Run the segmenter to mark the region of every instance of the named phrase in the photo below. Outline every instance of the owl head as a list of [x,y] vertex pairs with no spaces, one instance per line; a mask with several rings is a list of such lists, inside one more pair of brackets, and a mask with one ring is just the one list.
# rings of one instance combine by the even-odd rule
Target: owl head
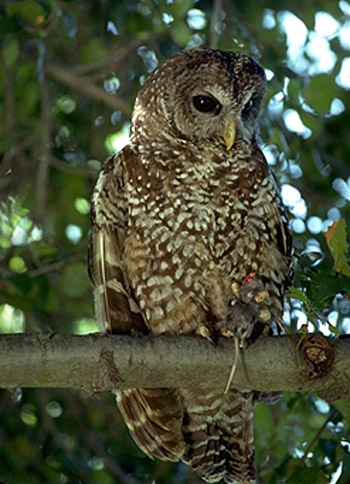
[[236,52],[212,50],[191,49],[173,57],[160,66],[147,80],[137,97],[133,113],[131,143],[152,144],[163,138],[185,140],[201,147],[205,146],[228,151],[234,146],[236,140],[244,140],[255,144],[258,131],[258,120],[266,88],[266,80],[263,68],[250,57]]

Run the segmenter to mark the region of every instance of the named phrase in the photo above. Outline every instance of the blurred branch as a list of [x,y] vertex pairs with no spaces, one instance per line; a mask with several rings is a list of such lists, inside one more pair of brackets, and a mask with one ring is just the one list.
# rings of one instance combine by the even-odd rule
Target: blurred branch
[[40,84],[41,114],[41,126],[42,130],[40,159],[38,167],[36,190],[36,215],[37,219],[41,224],[43,221],[45,216],[47,195],[48,177],[49,173],[50,147],[51,122],[50,103],[48,87],[46,78],[43,74]]
[[80,166],[74,167],[76,166],[71,166],[55,157],[55,156],[51,155],[50,160],[50,165],[56,169],[60,171],[68,173],[74,175],[89,178],[93,180],[96,180],[98,175],[98,171],[86,168]]
[[304,464],[309,454],[312,450],[313,448],[319,440],[323,432],[327,427],[328,423],[332,421],[334,418],[337,412],[334,408],[330,413],[328,417],[323,424],[317,431],[312,439],[306,447],[301,460]]
[[12,68],[8,66],[4,55],[4,48],[3,50],[1,60],[3,74],[4,90],[4,132],[5,147],[10,146],[13,142],[15,138],[15,111],[14,78]]
[[332,206],[332,199],[320,190],[313,189],[308,185],[300,178],[298,179],[293,179],[292,183],[294,187],[298,189],[302,194],[303,198],[315,204],[323,206],[327,209]]
[[107,92],[103,89],[90,82],[87,78],[78,76],[72,71],[55,64],[47,64],[45,68],[46,73],[57,81],[61,82],[70,88],[81,93],[83,93],[104,104],[114,110],[120,110],[128,116],[130,115],[130,105],[120,98]]
[[[107,451],[104,447],[101,441],[91,429],[84,420],[80,419],[79,430],[83,438],[93,452],[105,461],[109,470],[118,478],[118,483],[123,484],[141,484],[139,480],[135,479],[132,475],[127,474],[118,463]],[[66,392],[62,392],[61,397],[70,408],[71,413],[77,417],[77,420],[81,414],[82,409],[81,406],[81,402],[77,402],[76,396],[73,399],[73,394]],[[113,405],[113,410],[116,408]]]
[[143,45],[147,39],[143,38],[142,41],[138,38],[134,38],[127,44],[122,46],[119,44],[111,48],[111,49],[107,56],[97,61],[75,67],[74,70],[75,75],[83,76],[94,74],[102,75],[101,74],[106,71],[115,70],[116,68],[120,68],[120,62],[124,59],[142,43]]
[[324,162],[328,164],[336,171],[346,179],[349,175],[349,169],[348,164],[343,162],[331,155],[323,151],[318,150],[318,152],[321,158]]
[[[138,337],[95,334],[84,336],[51,334],[15,334],[0,336],[0,387],[9,389],[18,387],[73,388],[96,392],[122,387],[213,387],[224,388],[234,360],[234,342],[221,338],[216,346],[201,337],[187,336],[146,336]],[[322,377],[316,377],[305,362],[305,352],[301,357],[301,334],[275,337],[261,337],[241,354],[232,383],[232,387],[268,391],[292,391],[313,392],[330,401],[350,397],[350,338],[332,340],[319,335],[334,351],[331,370]],[[310,353],[315,353],[315,345]]]
[[56,272],[58,271],[66,265],[80,260],[85,260],[85,252],[81,254],[75,254],[70,257],[67,258],[56,262],[51,264],[45,265],[36,269],[31,270],[27,272],[27,277],[32,278],[36,277],[40,275],[47,274],[52,272]]
[[83,482],[87,484],[95,484],[95,480],[80,458],[78,456],[78,451],[68,443],[64,432],[62,432],[56,424],[55,420],[49,417],[49,416],[45,409],[46,406],[49,401],[46,395],[42,392],[38,392],[37,397],[40,404],[42,425],[46,432],[50,434],[55,443],[63,450],[65,457],[70,463],[79,473],[84,480]]
[[215,49],[219,48],[218,47],[220,35],[217,28],[217,24],[219,23],[221,19],[222,7],[222,0],[214,0],[212,14],[210,22],[210,39],[209,44],[210,48]]

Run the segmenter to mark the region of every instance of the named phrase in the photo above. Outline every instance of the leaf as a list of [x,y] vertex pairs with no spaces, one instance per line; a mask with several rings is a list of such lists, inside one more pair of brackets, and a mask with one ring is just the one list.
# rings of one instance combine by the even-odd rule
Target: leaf
[[292,285],[289,289],[290,296],[304,303],[305,305],[310,306],[310,302],[308,298],[305,293],[298,289],[293,286]]
[[24,1],[9,3],[6,6],[6,11],[7,15],[12,16],[19,16],[24,18],[34,23],[41,23],[44,13],[43,9],[40,3],[34,0],[24,0]]
[[306,112],[304,110],[300,108],[298,112],[303,123],[310,129],[311,129],[313,137],[314,136],[320,136],[321,133],[324,128],[324,124],[322,118],[318,115],[316,115],[312,113]]
[[185,46],[187,43],[189,39],[191,33],[190,29],[185,21],[181,20],[176,20],[171,24],[170,29],[172,37],[172,38],[177,44],[181,46]]
[[306,86],[303,93],[307,101],[312,107],[315,111],[320,112],[328,112],[330,108],[330,105],[336,95],[336,85],[329,82],[329,74],[320,74],[313,77],[307,87]]
[[344,220],[340,220],[333,223],[332,225],[327,231],[325,235],[326,241],[331,253],[334,260],[334,268],[336,272],[350,277],[350,267],[347,261],[347,256],[348,244],[346,238],[346,225]]

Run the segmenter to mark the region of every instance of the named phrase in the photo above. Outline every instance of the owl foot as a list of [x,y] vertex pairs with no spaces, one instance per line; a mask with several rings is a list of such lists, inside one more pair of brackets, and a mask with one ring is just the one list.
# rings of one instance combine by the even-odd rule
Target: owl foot
[[269,296],[268,292],[260,279],[256,277],[256,273],[249,273],[245,278],[241,285],[235,280],[231,285],[232,298],[229,301],[226,320],[221,332],[222,336],[233,338],[238,338],[239,347],[243,349],[252,334],[257,322],[262,327],[267,326],[271,320],[271,314],[267,306],[266,302]]

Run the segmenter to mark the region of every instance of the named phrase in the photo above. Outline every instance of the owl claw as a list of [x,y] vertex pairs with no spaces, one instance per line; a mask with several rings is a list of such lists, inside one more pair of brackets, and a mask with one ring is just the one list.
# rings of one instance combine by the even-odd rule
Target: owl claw
[[196,334],[205,338],[212,342],[213,341],[211,333],[207,326],[203,325],[197,327],[195,333]]
[[240,293],[240,289],[239,285],[235,280],[233,283],[232,281],[231,288],[232,293],[235,297],[239,298]]
[[264,307],[259,310],[258,315],[259,319],[263,322],[268,322],[271,318],[271,314],[268,308]]
[[267,290],[261,290],[254,295],[254,299],[256,303],[260,303],[264,301],[268,296],[269,294]]
[[269,309],[266,303],[269,297],[269,293],[265,288],[262,281],[258,278],[256,273],[249,273],[245,278],[241,286],[237,281],[233,281],[231,285],[231,292],[232,296],[228,305],[228,311],[224,326],[220,332],[222,336],[233,339],[237,339],[239,348],[243,349],[255,328],[255,325],[258,321],[264,325],[270,323],[272,317]]

